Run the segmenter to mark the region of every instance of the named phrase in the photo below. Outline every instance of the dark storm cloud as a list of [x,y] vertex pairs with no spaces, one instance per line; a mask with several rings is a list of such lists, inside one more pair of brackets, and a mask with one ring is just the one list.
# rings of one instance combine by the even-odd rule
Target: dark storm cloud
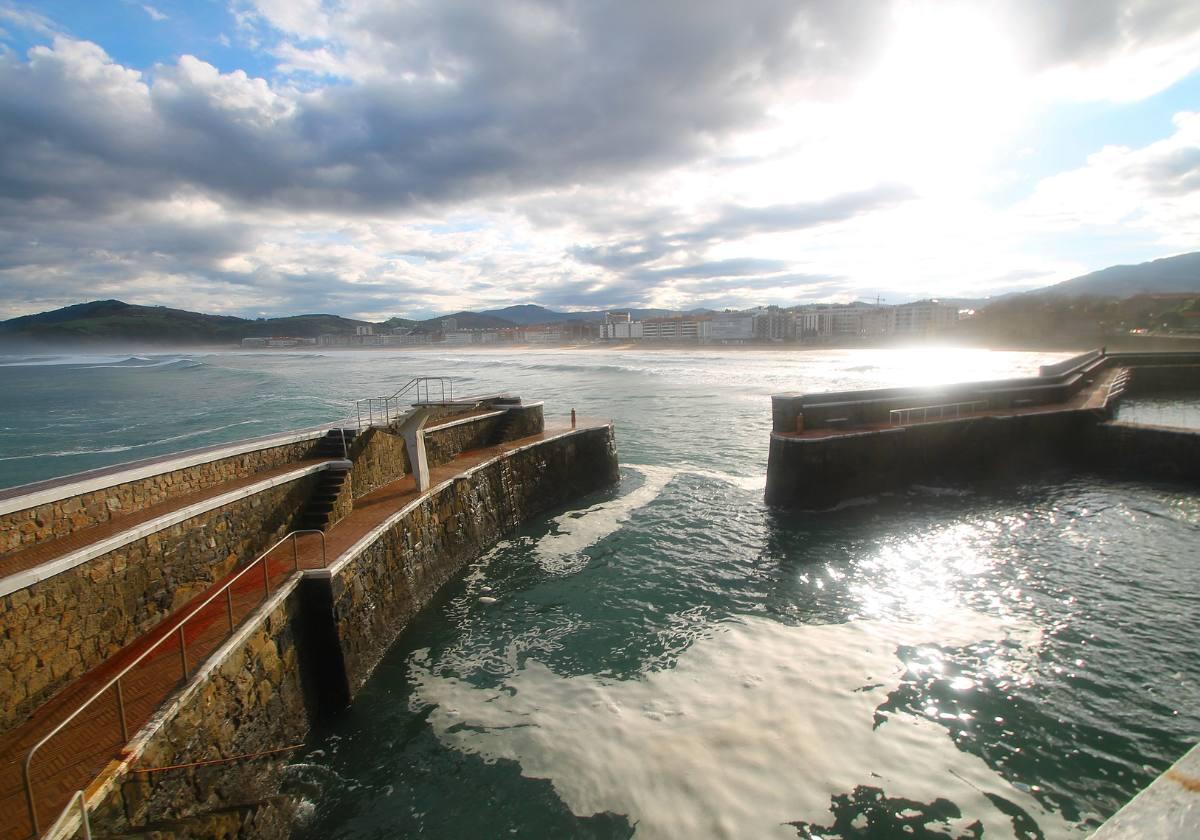
[[[384,62],[391,72],[306,93],[274,92],[243,77],[220,77],[192,58],[141,77],[112,64],[96,48],[62,40],[22,61],[8,55],[0,65],[0,194],[25,200],[50,195],[83,204],[117,194],[155,197],[187,184],[248,204],[369,212],[515,192],[678,164],[707,150],[718,136],[758,121],[770,96],[805,73],[819,79],[857,61],[873,33],[833,2],[802,4],[781,0],[706,5],[683,1],[640,4],[535,3],[518,10],[506,4],[348,4],[345,35],[368,60]],[[838,47],[814,49],[819,38]]]
[[[571,0],[515,0],[509,2],[342,0],[334,17],[287,23],[264,12],[251,17],[258,40],[295,67],[318,66],[318,49],[342,62],[327,75],[278,74],[269,82],[236,71],[225,75],[189,55],[162,67],[130,69],[113,63],[100,47],[63,36],[22,56],[0,48],[0,278],[8,300],[76,299],[113,288],[117,276],[177,275],[218,301],[228,289],[259,289],[264,301],[287,301],[288,308],[365,309],[398,297],[445,295],[472,288],[572,307],[645,302],[657,290],[774,283],[785,266],[743,262],[743,274],[708,258],[708,248],[759,234],[800,230],[885,208],[910,197],[891,185],[811,202],[799,185],[795,202],[767,207],[715,206],[704,219],[608,199],[637,176],[720,162],[727,137],[760,124],[770,104],[791,99],[836,99],[877,56],[895,5],[887,0],[744,0],[738,4],[687,0],[582,3]],[[435,219],[461,201],[519,214],[538,226],[580,225],[598,240],[569,250],[576,263],[604,271],[604,281],[563,275],[550,293],[547,279],[525,280],[513,265],[470,258],[492,284],[456,277],[455,255],[424,238],[406,255],[444,266],[443,288],[407,284],[405,270],[392,267],[386,289],[359,275],[371,259],[347,267],[311,248],[303,253],[312,274],[258,268],[239,273],[222,266],[226,259],[250,252],[283,215],[311,213],[319,228],[335,213],[392,218],[411,212]],[[1157,1],[1073,0],[1059,4],[1019,0],[1007,7],[1040,67],[1083,62],[1167,41],[1200,26],[1200,4]],[[151,210],[182,194],[210,199],[231,222],[198,222],[169,210],[156,219]],[[1163,193],[1194,190],[1195,166],[1183,153],[1159,167]],[[4,22],[50,38],[65,26],[13,13]],[[395,255],[371,253],[376,269]],[[249,0],[237,0],[238,11],[254,10]]]

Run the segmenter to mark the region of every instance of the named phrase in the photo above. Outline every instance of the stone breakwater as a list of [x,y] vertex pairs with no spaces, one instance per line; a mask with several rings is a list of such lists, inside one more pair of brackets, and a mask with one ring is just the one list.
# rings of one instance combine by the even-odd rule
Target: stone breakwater
[[[49,481],[0,493],[0,557],[87,528],[108,523],[122,515],[297,461],[310,453],[316,440],[326,433],[322,430],[297,433],[293,438],[277,445],[257,448],[254,441],[246,442],[246,450],[211,459],[209,455],[231,450],[227,444],[193,452],[186,465],[164,471],[156,469],[155,463],[179,458],[150,459],[138,470],[123,469],[122,473],[150,473],[113,484],[104,479],[113,470],[99,470],[77,476],[73,487],[63,489],[63,481]],[[47,496],[46,502],[9,510],[21,496]]]
[[317,474],[311,473],[186,519],[0,597],[0,735],[26,720],[31,711],[73,680],[104,662],[107,658],[142,635],[246,560],[251,559],[292,529],[297,512],[312,492]]
[[895,490],[917,483],[969,481],[1027,476],[1054,470],[1075,470],[1154,479],[1200,480],[1200,434],[1185,430],[1163,430],[1110,419],[1122,393],[1161,393],[1200,386],[1200,353],[1113,354],[1094,351],[1043,370],[1043,376],[921,389],[911,388],[775,397],[765,498],[770,505],[802,509],[827,509],[847,500]]
[[553,442],[522,447],[477,467],[452,481],[437,486],[387,522],[366,542],[346,554],[326,572],[312,572],[314,581],[328,574],[328,592],[316,596],[329,604],[331,626],[342,661],[346,684],[336,690],[350,698],[366,681],[372,670],[405,625],[461,568],[528,518],[618,481],[615,441],[610,426],[565,435]]
[[[414,615],[467,564],[532,515],[561,506],[618,480],[615,436],[609,424],[545,433],[539,404],[507,416],[486,410],[457,423],[443,418],[429,432],[438,466],[431,489],[396,497],[403,500],[347,547],[340,543],[326,566],[290,573],[220,647],[201,664],[88,788],[87,800],[93,826],[110,835],[167,837],[287,837],[293,803],[278,793],[290,747],[302,740],[314,719],[341,712],[367,680],[376,663]],[[348,479],[343,486],[350,533],[362,526],[363,512],[352,503],[381,485],[367,500],[370,511],[412,468],[402,437],[387,428],[374,428],[357,439],[350,457],[361,483]],[[97,586],[97,602],[119,612],[101,622],[131,633],[132,615],[153,600],[147,590],[132,596]],[[66,630],[64,649],[77,650],[84,646],[75,612],[55,602],[56,627]],[[267,516],[265,496],[257,495],[245,521],[224,531],[256,532],[254,516]],[[69,837],[79,818],[68,810],[46,836]],[[206,544],[215,524],[194,530],[203,543],[176,552],[183,561],[188,551],[220,548]],[[82,581],[99,567],[111,578],[110,558],[76,567]],[[40,582],[68,590],[69,573]],[[16,598],[26,609],[35,595],[31,586]],[[52,819],[60,806],[45,803],[43,820]],[[214,563],[206,559],[195,574],[211,574]],[[12,615],[0,638],[13,641]],[[280,506],[294,512],[301,506],[293,499]],[[154,562],[140,562],[149,579]],[[194,531],[181,522],[180,538]],[[72,656],[63,673],[76,666]]]

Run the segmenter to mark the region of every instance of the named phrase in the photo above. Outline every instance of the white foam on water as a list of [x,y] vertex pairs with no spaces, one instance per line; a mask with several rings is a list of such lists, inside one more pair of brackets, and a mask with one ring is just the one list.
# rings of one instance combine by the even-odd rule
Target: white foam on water
[[762,492],[765,487],[765,474],[753,475],[740,475],[688,465],[683,465],[679,468],[680,472],[727,483],[744,490]]
[[852,792],[859,785],[881,788],[887,796],[930,802],[946,797],[963,811],[946,829],[961,831],[979,819],[986,838],[1015,836],[1012,821],[984,795],[995,794],[1027,811],[1049,838],[1074,834],[1071,826],[1000,776],[978,757],[956,748],[945,727],[925,717],[895,711],[876,729],[874,711],[899,683],[905,668],[895,654],[901,645],[960,646],[990,640],[1012,639],[1025,646],[1038,644],[1039,631],[961,608],[950,608],[919,623],[862,620],[838,625],[787,626],[761,617],[744,617],[715,626],[681,655],[675,668],[621,681],[589,675],[561,677],[535,660],[511,672],[499,688],[478,688],[458,678],[442,676],[423,650],[410,660],[414,707],[437,706],[428,719],[438,737],[451,747],[492,760],[512,759],[527,777],[550,780],[562,801],[579,817],[605,811],[627,815],[640,838],[795,838],[794,821],[830,823],[830,796]]
[[554,518],[555,532],[542,537],[535,546],[534,557],[542,569],[553,574],[570,574],[581,570],[589,560],[582,554],[583,550],[620,529],[621,525],[638,509],[647,505],[657,498],[668,483],[679,471],[671,468],[645,465],[625,465],[643,474],[645,480],[640,487],[618,498],[591,506],[582,510],[571,511]]

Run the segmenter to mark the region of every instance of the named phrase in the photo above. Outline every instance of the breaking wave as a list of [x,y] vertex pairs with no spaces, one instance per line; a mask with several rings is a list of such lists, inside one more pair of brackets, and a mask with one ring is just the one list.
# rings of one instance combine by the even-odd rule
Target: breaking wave
[[11,461],[15,460],[115,453],[156,446],[172,442],[201,436],[244,425],[258,424],[264,421],[256,419],[251,419],[211,428],[193,431],[154,440],[131,444],[89,449],[77,449],[42,452],[0,457],[0,461]]

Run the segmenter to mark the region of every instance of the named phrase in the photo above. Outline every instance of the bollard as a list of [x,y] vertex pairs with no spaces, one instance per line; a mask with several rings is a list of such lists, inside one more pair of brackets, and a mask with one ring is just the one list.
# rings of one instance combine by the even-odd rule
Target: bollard
[[573,407],[571,410],[571,427],[574,428],[576,427],[576,411]]
[[804,430],[804,416],[802,412],[798,412],[795,419],[795,433],[802,433]]

